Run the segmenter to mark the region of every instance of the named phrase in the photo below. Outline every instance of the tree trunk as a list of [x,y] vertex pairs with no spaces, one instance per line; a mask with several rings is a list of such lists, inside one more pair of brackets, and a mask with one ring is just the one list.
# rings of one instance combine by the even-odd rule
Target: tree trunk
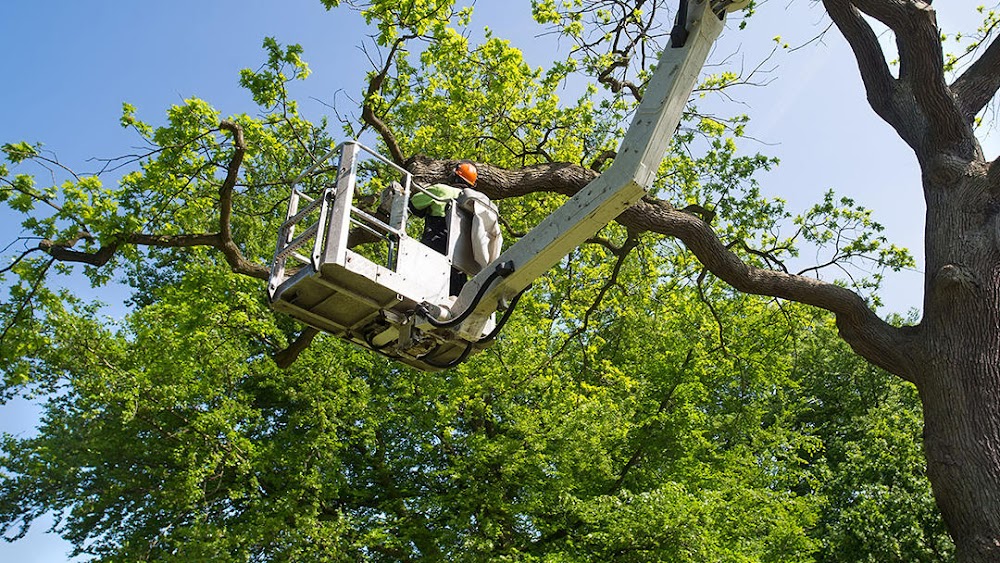
[[956,177],[935,179],[925,172],[925,193],[927,200],[925,315],[920,327],[919,372],[914,378],[922,398],[925,422],[925,443],[929,475],[940,510],[957,547],[960,562],[1000,561],[1000,255],[997,237],[997,207],[987,187],[986,172],[973,164]]
[[[945,359],[945,352],[939,348],[938,360],[927,366],[934,371],[931,383],[923,385],[920,390],[924,406],[925,430],[924,436],[929,476],[937,502],[957,549],[959,560],[965,562],[1000,561],[1000,448],[1000,430],[996,422],[1000,416],[1000,367],[985,365],[974,351],[977,346],[964,344],[957,337],[950,353],[952,357],[968,354],[967,358],[949,362]],[[998,337],[994,326],[993,337]]]

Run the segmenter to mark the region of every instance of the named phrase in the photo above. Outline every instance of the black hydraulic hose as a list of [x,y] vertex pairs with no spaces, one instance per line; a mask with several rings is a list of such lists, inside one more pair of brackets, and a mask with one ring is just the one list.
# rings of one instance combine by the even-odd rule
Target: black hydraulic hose
[[[430,324],[438,328],[451,328],[461,323],[471,315],[493,282],[498,278],[510,275],[514,270],[514,263],[509,261],[497,266],[479,289],[472,302],[460,315],[446,321],[439,321],[435,319],[428,309],[430,305],[426,303],[421,304],[419,310],[423,313]],[[475,344],[484,343],[494,340],[512,312],[517,302],[525,290],[521,290],[515,297],[497,325],[487,336],[475,342],[469,342],[461,354],[451,361],[439,363],[430,358],[439,350],[440,345],[432,352],[423,356],[419,359],[429,366],[440,369],[448,369],[456,366],[465,361],[471,353]]]
[[484,344],[493,341],[498,335],[512,314],[519,300],[528,288],[527,287],[515,296],[491,332],[477,341],[477,344]]
[[[528,288],[527,287],[515,296],[497,324],[491,332],[487,335],[473,343],[468,343],[464,351],[455,359],[446,363],[438,363],[428,358],[433,354],[430,353],[419,359],[432,367],[442,369],[448,369],[456,366],[465,361],[472,351],[474,344],[485,344],[494,340],[505,325],[513,312],[519,300]],[[440,345],[435,351],[440,350]]]
[[479,289],[472,302],[460,315],[446,321],[440,321],[435,318],[429,310],[429,304],[425,302],[420,305],[419,309],[425,316],[428,322],[433,326],[439,328],[451,328],[461,323],[471,315],[493,282],[499,277],[505,277],[514,271],[514,264],[509,261],[498,265]]
[[[434,353],[429,353],[419,359],[431,367],[442,369],[448,369],[456,366],[465,361],[471,353],[473,347],[473,343],[468,343],[464,351],[455,359],[446,363],[437,363],[429,358]],[[435,352],[440,349],[439,345],[435,350]]]

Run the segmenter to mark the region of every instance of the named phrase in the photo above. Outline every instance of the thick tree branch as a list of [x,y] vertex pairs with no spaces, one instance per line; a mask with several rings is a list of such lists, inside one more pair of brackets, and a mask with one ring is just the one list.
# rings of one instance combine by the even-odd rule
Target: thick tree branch
[[76,241],[68,242],[46,240],[39,241],[37,248],[47,253],[54,259],[63,262],[73,262],[87,264],[93,266],[100,266],[106,264],[111,258],[118,248],[118,244],[111,244],[102,247],[94,252],[89,252],[73,250],[71,247]]
[[107,263],[122,244],[128,244],[166,248],[174,248],[204,246],[214,247],[223,253],[233,272],[267,281],[270,271],[265,267],[245,259],[237,248],[235,254],[227,253],[227,247],[222,236],[218,233],[177,235],[159,235],[136,233],[122,238],[118,241],[104,246],[93,252],[74,250],[64,242],[47,240],[42,240],[37,247],[59,261],[87,264],[98,267]]
[[988,186],[994,197],[1000,199],[1000,158],[996,158],[993,162],[990,163],[987,175]]
[[233,193],[246,150],[246,145],[242,129],[235,121],[223,120],[218,128],[231,132],[234,139],[234,153],[227,167],[227,175],[219,190],[220,205],[218,233],[163,235],[136,233],[121,236],[117,240],[91,252],[76,250],[72,248],[81,239],[94,240],[90,233],[82,232],[71,240],[63,241],[42,240],[36,247],[58,261],[81,263],[99,267],[107,263],[122,244],[129,244],[169,248],[203,246],[214,247],[222,253],[233,272],[264,280],[268,280],[269,272],[267,268],[246,259],[232,238],[231,223],[233,199]]
[[401,167],[406,159],[393,132],[385,122],[375,113],[372,101],[379,93],[391,68],[396,53],[405,42],[416,37],[415,35],[407,35],[397,39],[385,59],[385,63],[380,71],[372,77],[369,83],[362,110],[362,119],[379,133],[394,162]]
[[746,293],[771,296],[815,306],[835,313],[842,337],[863,357],[886,370],[905,378],[911,373],[908,357],[905,352],[906,337],[904,332],[886,323],[876,315],[859,295],[843,287],[812,278],[754,267],[746,264],[720,241],[712,228],[699,218],[675,209],[665,202],[646,199],[623,213],[617,220],[628,227],[662,234],[680,239],[712,273],[738,290]]
[[290,367],[296,360],[301,353],[311,344],[313,340],[318,334],[319,330],[312,327],[306,327],[300,334],[293,343],[284,349],[278,352],[274,356],[274,360],[277,366],[284,369]]
[[[884,322],[873,312],[859,295],[843,287],[812,278],[751,266],[745,263],[721,242],[710,225],[694,214],[677,209],[665,202],[648,197],[620,215],[616,220],[632,233],[652,232],[680,239],[713,274],[740,291],[795,301],[825,309],[836,314],[841,334],[856,352],[878,366],[905,378],[912,372],[905,346],[909,341],[907,333]],[[493,199],[503,199],[540,191],[572,195],[598,175],[595,171],[565,162],[531,166],[518,170],[507,170],[479,163],[480,183],[476,186]],[[450,161],[436,161],[423,156],[411,158],[408,164],[409,170],[425,182],[443,181],[454,164]]]
[[607,149],[600,152],[593,160],[589,167],[591,169],[599,172],[612,160],[617,156],[616,151]]
[[[482,163],[476,163],[479,174],[476,188],[492,199],[504,199],[544,191],[571,196],[590,181],[597,177],[600,173],[592,169],[564,162],[555,162],[533,165],[518,169],[505,169]],[[451,177],[451,173],[458,161],[452,160],[438,160],[419,155],[409,159],[404,166],[420,181],[425,183],[446,182]]]
[[903,125],[899,119],[899,112],[895,106],[894,93],[896,89],[895,80],[890,71],[883,51],[873,30],[850,0],[822,0],[830,17],[848,42],[855,55],[866,91],[869,104],[878,115],[898,131]]
[[1000,37],[996,37],[979,58],[971,65],[965,71],[951,86],[951,90],[956,96],[960,110],[967,123],[972,123],[975,117],[989,102],[996,94],[1000,86]]
[[917,0],[851,0],[858,9],[889,27],[895,34],[899,51],[901,79],[906,83],[928,125],[925,132],[927,144],[919,148],[926,154],[945,150],[970,161],[979,155],[969,123],[963,116],[955,97],[945,81],[943,52],[934,9],[927,3]]
[[268,273],[267,269],[246,259],[232,238],[231,221],[233,198],[233,192],[246,151],[246,146],[242,128],[238,123],[228,120],[223,120],[220,124],[220,129],[228,131],[232,134],[235,150],[227,169],[227,176],[220,189],[219,243],[215,246],[223,253],[233,272],[263,279],[268,279]]

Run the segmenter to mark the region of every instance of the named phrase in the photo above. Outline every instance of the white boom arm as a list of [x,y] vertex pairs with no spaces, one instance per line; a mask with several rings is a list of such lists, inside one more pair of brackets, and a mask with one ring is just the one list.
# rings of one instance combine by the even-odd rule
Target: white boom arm
[[[355,142],[346,142],[326,155],[320,163],[340,154],[336,179],[315,198],[293,188],[287,216],[280,230],[268,290],[271,306],[315,327],[423,370],[448,369],[489,345],[510,314],[512,301],[533,281],[644,196],[654,179],[707,57],[724,24],[725,12],[743,8],[750,0],[681,0],[677,23],[671,33],[671,46],[664,51],[612,165],[466,284],[454,304],[449,304],[449,274],[459,255],[456,246],[444,254],[408,237],[406,230],[406,203],[410,196],[411,174]],[[398,172],[401,185],[392,191],[389,224],[354,205],[359,162],[369,156],[384,165],[390,178]],[[361,253],[348,248],[353,226],[375,236],[373,246]],[[495,311],[505,308],[505,314],[493,328],[487,328]],[[295,182],[298,183],[319,165],[318,161]],[[450,210],[461,221],[457,206]]]
[[[460,335],[473,341],[479,337],[493,312],[506,306],[517,294],[641,198],[652,184],[711,48],[720,34],[724,24],[724,14],[713,13],[712,0],[689,0],[686,27],[688,35],[682,46],[665,49],[612,165],[502,254],[493,264],[513,265],[513,271],[500,278],[493,274],[495,267],[486,268],[466,284],[452,310],[464,311],[473,306],[471,314],[457,328]],[[714,2],[728,12],[746,6],[747,0],[736,2]],[[477,295],[488,282],[492,284],[476,302]]]

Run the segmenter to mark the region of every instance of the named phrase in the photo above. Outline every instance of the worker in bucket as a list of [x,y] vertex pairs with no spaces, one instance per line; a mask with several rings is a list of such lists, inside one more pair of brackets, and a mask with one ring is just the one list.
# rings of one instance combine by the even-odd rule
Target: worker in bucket
[[[461,161],[455,167],[449,184],[435,184],[422,191],[418,191],[410,200],[411,212],[424,219],[424,227],[421,242],[437,252],[447,255],[449,238],[447,218],[448,205],[452,204],[462,196],[477,198],[488,202],[485,196],[474,191],[478,177],[476,165],[469,161]],[[458,295],[467,280],[465,273],[453,267],[450,282],[450,295]],[[492,220],[495,236],[486,240],[498,251],[500,246],[499,229],[496,225],[494,208]],[[481,230],[479,221],[474,218],[474,227],[477,232]],[[475,251],[480,245],[475,245],[476,236],[473,241]],[[473,206],[470,211],[476,212]]]

